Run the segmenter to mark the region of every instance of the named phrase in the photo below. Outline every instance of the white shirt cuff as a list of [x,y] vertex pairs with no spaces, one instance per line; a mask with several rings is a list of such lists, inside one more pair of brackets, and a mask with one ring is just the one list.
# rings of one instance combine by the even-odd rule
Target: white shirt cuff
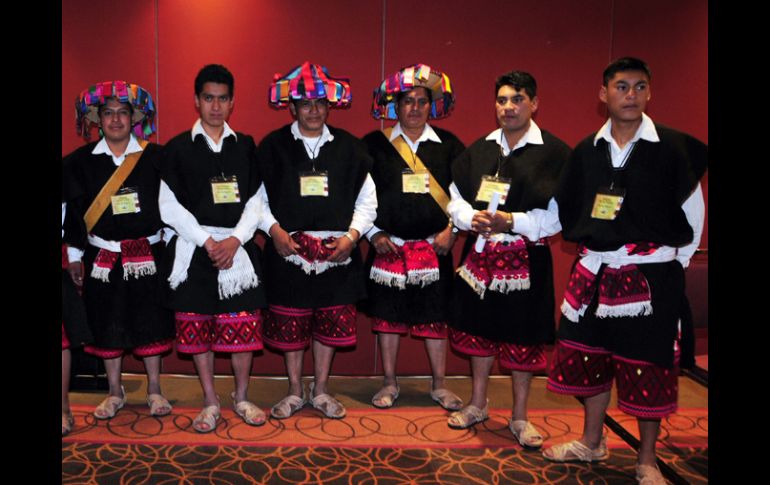
[[68,259],[70,263],[81,262],[84,251],[79,249],[75,247],[68,246],[67,251]]

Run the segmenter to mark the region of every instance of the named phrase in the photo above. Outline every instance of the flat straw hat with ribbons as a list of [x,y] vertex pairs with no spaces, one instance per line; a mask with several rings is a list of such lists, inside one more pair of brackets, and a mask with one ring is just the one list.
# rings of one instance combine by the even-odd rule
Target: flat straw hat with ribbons
[[396,108],[396,101],[398,93],[405,92],[417,87],[424,87],[430,91],[432,100],[429,119],[440,119],[449,116],[454,106],[455,98],[449,78],[445,73],[424,64],[420,63],[406,66],[383,80],[379,87],[373,91],[372,116],[376,119],[397,119]]
[[76,116],[76,130],[79,135],[89,140],[91,124],[99,124],[99,116],[98,112],[99,106],[106,104],[107,98],[114,98],[123,103],[128,103],[134,108],[131,121],[134,133],[138,138],[146,139],[156,130],[154,119],[156,113],[154,104],[151,95],[144,89],[138,85],[118,80],[98,83],[82,91],[75,102]]

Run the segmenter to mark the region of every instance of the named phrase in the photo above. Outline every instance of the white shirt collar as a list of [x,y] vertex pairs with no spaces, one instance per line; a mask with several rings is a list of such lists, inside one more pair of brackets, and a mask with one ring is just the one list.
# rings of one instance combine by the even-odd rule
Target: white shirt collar
[[117,157],[113,154],[108,145],[105,138],[102,138],[95,146],[91,153],[96,155],[101,154],[106,154],[111,156],[116,166],[120,166],[128,154],[144,151],[133,134],[130,134],[130,139],[126,149],[121,156]]
[[[312,159],[316,158],[320,149],[325,143],[333,141],[334,137],[330,132],[327,125],[324,123],[320,140],[316,137],[307,137],[300,132],[298,122],[294,121],[291,125],[290,130],[295,140],[302,140],[309,157]],[[311,147],[315,147],[315,152],[314,154]]]
[[[642,112],[642,121],[633,138],[628,142],[635,142],[641,139],[652,142],[660,142],[654,123],[649,116]],[[609,144],[617,146],[617,144],[611,134],[611,119],[608,119],[604,125],[600,129],[594,137],[594,145],[595,147],[599,139],[605,139]]]
[[[433,141],[441,144],[441,140],[435,131],[430,125],[426,123],[422,133],[415,143],[416,144],[425,141]],[[403,135],[403,137],[407,142],[411,144],[411,140],[403,131],[399,121],[393,128],[389,141],[392,141],[400,135]]]
[[516,144],[512,149],[508,147],[506,136],[502,136],[502,128],[499,128],[488,135],[485,139],[488,140],[494,141],[503,148],[503,155],[507,156],[510,152],[526,145],[527,143],[540,145],[544,144],[541,130],[534,120],[530,120],[530,125],[527,131]]
[[220,152],[224,139],[229,136],[234,136],[237,142],[237,135],[225,120],[224,125],[224,130],[220,138],[219,143],[215,143],[213,139],[206,133],[202,125],[201,119],[199,118],[192,127],[191,133],[191,137],[194,142],[196,135],[203,135],[211,148],[216,152]]

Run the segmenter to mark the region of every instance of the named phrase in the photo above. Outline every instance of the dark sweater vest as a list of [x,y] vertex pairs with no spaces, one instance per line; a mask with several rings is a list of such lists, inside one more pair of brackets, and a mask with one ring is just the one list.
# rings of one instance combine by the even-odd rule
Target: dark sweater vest
[[[509,212],[525,212],[535,208],[546,209],[550,199],[555,193],[560,172],[569,156],[570,150],[569,146],[546,131],[542,129],[543,145],[527,144],[511,152],[508,157],[502,157],[499,176],[511,178],[511,186],[505,204],[498,206],[498,210]],[[488,203],[475,201],[483,175],[495,175],[500,157],[500,146],[494,141],[481,138],[471,145],[452,165],[453,180],[463,198],[477,210],[486,210]]]
[[[374,160],[372,176],[377,188],[378,205],[375,226],[402,239],[423,239],[444,229],[447,224],[447,217],[430,193],[423,194],[403,193],[402,186],[402,173],[408,167],[391,143],[380,130],[369,133],[363,138]],[[420,143],[416,153],[448,196],[451,179],[451,163],[465,148],[461,141],[448,131],[432,127],[442,142],[425,141]]]
[[[334,139],[321,146],[314,161],[315,171],[327,171],[329,197],[300,197],[299,173],[314,169],[302,140],[295,140],[288,125],[267,135],[260,143],[257,156],[268,196],[271,211],[285,231],[347,231],[351,223],[358,195],[372,164],[364,144],[344,130],[328,127]],[[265,268],[267,297],[270,304],[301,308],[313,308],[352,304],[365,296],[363,281],[361,254],[357,246],[351,253],[351,263],[330,269],[319,274],[307,275],[297,266],[288,262],[276,252],[272,239],[268,237],[265,247]]]
[[[267,135],[261,142],[258,151],[258,158],[272,212],[285,231],[290,232],[299,230],[310,231],[332,230],[347,231],[353,215],[356,200],[371,166],[371,161],[362,142],[344,130],[328,127],[334,139],[321,147],[313,164],[307,154],[302,140],[294,140],[289,124]],[[299,173],[312,171],[314,165],[316,171],[326,171],[328,175],[329,197],[300,197]]]
[[[235,227],[240,219],[246,203],[257,191],[261,183],[255,156],[256,147],[253,137],[237,132],[237,140],[231,136],[225,138],[220,154],[213,152],[202,135],[198,135],[193,142],[190,130],[176,136],[165,145],[161,173],[163,179],[174,193],[179,203],[192,213],[199,224],[218,227]],[[210,179],[222,175],[237,177],[240,199],[240,203],[214,204]]]
[[[137,191],[141,209],[139,213],[114,215],[109,204],[91,232],[103,239],[117,241],[145,237],[156,233],[163,227],[158,208],[159,178],[158,168],[161,151],[160,145],[150,143],[144,150],[137,164],[121,187],[131,187]],[[87,247],[86,230],[83,216],[98,193],[117,168],[110,156],[106,154],[94,155],[90,153],[98,143],[94,142],[81,147],[63,159],[62,183],[63,198],[67,203],[67,211],[65,225],[65,242],[73,246],[83,249]]]
[[[612,168],[607,142],[602,139],[594,146],[594,134],[583,140],[575,149],[564,171],[557,194],[563,236],[567,240],[578,242],[595,251],[610,251],[630,242],[651,242],[674,247],[687,245],[693,238],[692,230],[681,207],[682,203],[689,197],[707,168],[708,159],[707,146],[691,136],[656,124],[660,142],[638,141],[623,169]],[[622,207],[615,220],[610,221],[591,218],[591,213],[595,196],[600,187],[609,186],[614,176],[615,186],[621,185],[626,191]]]

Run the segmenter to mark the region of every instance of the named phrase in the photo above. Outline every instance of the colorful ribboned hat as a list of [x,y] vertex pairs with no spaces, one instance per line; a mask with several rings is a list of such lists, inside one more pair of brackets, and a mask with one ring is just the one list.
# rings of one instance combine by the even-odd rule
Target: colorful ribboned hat
[[397,119],[396,108],[396,99],[399,92],[406,92],[417,87],[427,88],[431,93],[432,100],[429,119],[439,119],[449,116],[454,106],[455,98],[448,76],[442,72],[420,63],[404,67],[384,80],[378,88],[373,91],[372,116],[376,119]]
[[330,108],[348,108],[352,100],[349,78],[336,78],[330,76],[326,67],[305,61],[302,65],[293,68],[283,76],[279,73],[275,74],[269,90],[269,104],[275,108],[285,108],[291,100],[328,98]]
[[130,103],[133,108],[132,120],[133,132],[138,137],[146,139],[157,129],[154,122],[155,108],[151,95],[138,85],[117,80],[104,82],[93,85],[81,92],[75,103],[76,113],[76,132],[88,140],[90,136],[90,125],[99,123],[99,116],[98,112],[99,106],[105,104],[108,98],[112,97],[123,103]]

